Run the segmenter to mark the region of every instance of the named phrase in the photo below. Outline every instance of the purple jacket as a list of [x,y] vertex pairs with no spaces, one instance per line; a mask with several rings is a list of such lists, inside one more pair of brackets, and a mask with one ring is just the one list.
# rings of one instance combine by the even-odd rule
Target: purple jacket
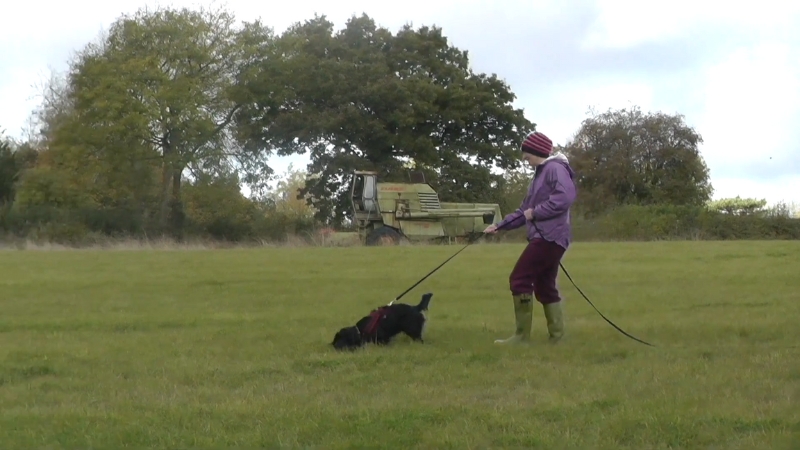
[[529,242],[540,235],[531,223],[524,218],[524,211],[533,207],[533,217],[545,240],[554,242],[566,249],[570,246],[571,238],[570,208],[576,197],[576,188],[573,180],[575,174],[566,157],[560,154],[547,158],[544,163],[537,167],[534,177],[529,186],[527,194],[518,209],[504,217],[497,227],[505,231],[513,230],[527,224],[527,235]]

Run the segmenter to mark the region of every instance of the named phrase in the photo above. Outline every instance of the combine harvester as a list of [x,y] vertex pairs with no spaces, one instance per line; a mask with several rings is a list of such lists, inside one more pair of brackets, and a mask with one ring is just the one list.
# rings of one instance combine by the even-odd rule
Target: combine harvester
[[379,182],[375,171],[354,171],[351,184],[351,203],[354,212],[353,221],[356,227],[359,240],[366,245],[397,245],[405,241],[409,243],[423,242],[446,243],[461,242],[483,232],[488,225],[502,220],[499,204],[463,203],[440,202],[437,192],[425,181],[423,173],[413,173],[410,183],[390,182]]

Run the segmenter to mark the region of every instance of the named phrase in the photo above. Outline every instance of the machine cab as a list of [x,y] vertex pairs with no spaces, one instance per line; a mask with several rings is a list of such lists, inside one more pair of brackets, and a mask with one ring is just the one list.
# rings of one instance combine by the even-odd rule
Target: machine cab
[[377,174],[373,172],[358,171],[354,173],[351,191],[351,198],[354,209],[356,213],[369,213],[378,212],[377,203],[377,180],[376,182]]

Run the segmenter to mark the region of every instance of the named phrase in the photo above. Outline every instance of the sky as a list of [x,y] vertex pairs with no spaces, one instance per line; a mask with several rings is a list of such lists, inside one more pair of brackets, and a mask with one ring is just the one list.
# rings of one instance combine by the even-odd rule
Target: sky
[[[800,2],[765,0],[724,5],[708,0],[633,1],[621,0],[565,0],[560,8],[558,1],[508,0],[406,0],[402,2],[293,0],[282,6],[239,0],[219,2],[124,0],[113,2],[94,0],[30,0],[4,4],[0,40],[0,126],[7,136],[21,138],[31,111],[40,103],[41,87],[53,71],[63,71],[73,54],[95,38],[122,14],[150,6],[194,7],[204,5],[224,6],[241,20],[260,19],[279,33],[292,24],[323,13],[340,28],[350,16],[365,13],[392,31],[406,24],[440,26],[453,45],[469,52],[473,71],[497,74],[506,81],[517,96],[515,107],[523,108],[528,119],[557,144],[565,144],[580,126],[591,108],[598,111],[636,106],[646,111],[680,114],[703,138],[700,152],[709,167],[715,198],[742,196],[800,204]],[[282,174],[291,162],[296,169],[306,166],[307,155],[275,159],[273,169]]]

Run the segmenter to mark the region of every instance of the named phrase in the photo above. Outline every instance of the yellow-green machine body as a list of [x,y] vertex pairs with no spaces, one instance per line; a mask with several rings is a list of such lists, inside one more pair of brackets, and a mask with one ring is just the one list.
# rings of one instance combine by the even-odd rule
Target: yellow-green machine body
[[414,242],[429,241],[441,241],[446,242],[457,241],[481,232],[490,224],[499,222],[502,218],[499,204],[441,202],[437,192],[423,179],[421,174],[417,174],[417,180],[407,183],[379,182],[376,172],[356,171],[353,175],[351,186],[351,202],[354,213],[353,217],[359,236],[367,245],[396,244],[403,240]]

